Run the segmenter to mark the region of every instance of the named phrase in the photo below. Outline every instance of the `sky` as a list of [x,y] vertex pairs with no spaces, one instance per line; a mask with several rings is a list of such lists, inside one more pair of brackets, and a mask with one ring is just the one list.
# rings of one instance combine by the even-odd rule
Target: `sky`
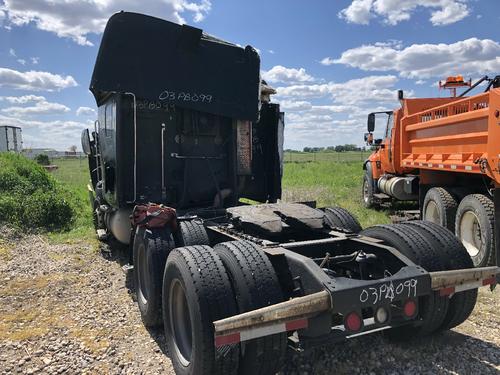
[[96,116],[96,103],[88,88],[103,29],[109,17],[120,10],[139,12],[179,23],[186,23],[202,29],[210,34],[243,46],[251,45],[261,53],[261,76],[278,91],[272,101],[280,103],[285,115],[285,148],[322,147],[348,143],[362,145],[367,112],[398,108],[397,89],[403,89],[406,97],[432,97],[449,95],[437,88],[437,82],[451,75],[461,74],[474,80],[484,75],[500,74],[500,32],[496,29],[500,19],[500,1],[496,0],[301,0],[158,0],[154,1],[112,0],[0,0],[0,125],[22,126],[25,148],[48,147],[63,151],[75,144],[80,149],[80,135],[83,128],[92,126]]

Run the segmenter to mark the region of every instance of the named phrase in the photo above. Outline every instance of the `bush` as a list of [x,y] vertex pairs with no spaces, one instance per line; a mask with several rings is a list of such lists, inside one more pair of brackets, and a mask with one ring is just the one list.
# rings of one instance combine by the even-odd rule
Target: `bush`
[[35,160],[38,164],[43,166],[50,165],[50,160],[48,156],[49,155],[44,154],[40,154],[35,157]]
[[42,167],[35,162],[20,155],[8,153],[0,153],[0,221],[29,230],[39,228],[48,230],[63,229],[69,229],[74,221],[75,217],[75,203],[69,192],[65,189]]

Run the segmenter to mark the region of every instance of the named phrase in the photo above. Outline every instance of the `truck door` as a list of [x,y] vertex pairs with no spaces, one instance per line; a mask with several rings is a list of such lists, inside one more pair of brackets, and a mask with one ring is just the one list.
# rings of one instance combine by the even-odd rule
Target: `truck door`
[[380,154],[380,158],[382,166],[382,170],[386,172],[395,173],[393,160],[394,146],[394,113],[391,112],[390,114],[381,114],[381,119],[384,118],[386,122],[385,127],[385,131],[383,140],[381,144]]

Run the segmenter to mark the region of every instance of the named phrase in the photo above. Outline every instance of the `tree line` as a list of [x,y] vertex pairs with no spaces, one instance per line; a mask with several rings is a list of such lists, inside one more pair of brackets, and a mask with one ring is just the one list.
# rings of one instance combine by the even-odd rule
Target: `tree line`
[[[346,144],[342,145],[323,147],[304,147],[302,151],[303,152],[309,153],[330,152],[336,152],[359,151],[367,151],[366,147],[360,147],[354,144]],[[287,149],[284,151],[289,152],[302,152],[298,150]]]

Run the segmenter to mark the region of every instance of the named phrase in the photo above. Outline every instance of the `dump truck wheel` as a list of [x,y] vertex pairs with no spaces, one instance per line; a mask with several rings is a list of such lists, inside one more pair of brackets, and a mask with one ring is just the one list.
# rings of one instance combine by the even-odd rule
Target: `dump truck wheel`
[[[437,249],[446,270],[452,270],[469,268],[473,268],[473,263],[467,251],[460,241],[449,231],[434,223],[419,221],[413,221],[405,224],[421,228],[435,249]],[[441,326],[444,330],[453,328],[464,322],[471,314],[475,306],[477,299],[477,289],[473,289],[456,293],[450,298],[448,312]]]
[[495,212],[494,203],[487,196],[480,194],[472,194],[467,196],[461,201],[457,210],[455,224],[455,234],[461,240],[472,259],[475,267],[481,267],[494,264],[495,260],[495,232],[494,228],[495,224]]
[[372,178],[365,173],[363,180],[362,187],[362,197],[363,203],[366,208],[371,208],[375,207],[375,199],[374,195],[373,182]]
[[455,222],[455,217],[458,204],[455,198],[445,189],[441,187],[434,187],[429,190],[426,195],[424,200],[422,212],[422,216],[424,220],[438,224],[454,232]]
[[224,346],[216,349],[214,345],[214,329],[213,322],[237,314],[236,300],[226,271],[218,255],[211,247],[199,245],[177,248],[170,253],[166,264],[163,282],[163,313],[165,333],[170,358],[173,364],[176,374],[189,375],[205,374],[215,375],[236,374],[238,370],[239,352],[239,344]]
[[[435,271],[442,270],[444,267],[440,259],[432,248],[432,246],[419,230],[416,228],[400,224],[395,224],[391,225],[380,225],[365,229],[360,234],[383,240],[385,244],[395,248],[408,258],[428,271]],[[420,325],[416,326],[407,325],[395,328],[385,331],[389,338],[399,340],[407,340],[417,336],[422,336],[430,334],[439,329],[445,318],[448,307],[448,299],[440,296],[433,291],[430,295],[419,298],[419,314],[422,320]]]
[[324,208],[325,218],[325,223],[333,229],[337,228],[341,228],[349,231],[355,233],[359,233],[362,229],[362,228],[359,222],[350,212],[343,208],[339,207],[334,207],[330,208]]
[[[265,254],[257,245],[247,241],[234,241],[217,244],[214,248],[220,257],[228,273],[236,298],[239,314],[284,301],[283,294],[275,272],[269,260]],[[241,350],[238,374],[246,375],[259,374],[276,374],[284,365],[287,343],[287,334],[285,332],[251,340],[241,343]]]
[[201,219],[194,219],[187,221],[180,221],[178,226],[178,230],[175,232],[174,236],[177,247],[191,246],[196,245],[210,245],[210,241],[208,235]]
[[147,230],[143,227],[139,227],[136,232],[133,245],[134,281],[139,309],[145,326],[152,327],[162,325],[161,298],[162,282],[165,263],[170,250],[175,247],[173,240],[170,234],[166,229],[158,230]]

